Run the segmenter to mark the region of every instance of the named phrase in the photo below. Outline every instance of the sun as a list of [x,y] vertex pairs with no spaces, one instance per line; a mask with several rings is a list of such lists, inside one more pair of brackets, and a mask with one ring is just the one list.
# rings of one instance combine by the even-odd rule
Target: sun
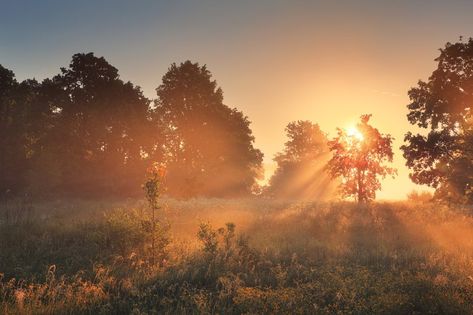
[[354,137],[356,139],[360,141],[363,141],[364,137],[362,133],[354,126],[349,126],[351,127],[346,128],[347,135],[350,137]]

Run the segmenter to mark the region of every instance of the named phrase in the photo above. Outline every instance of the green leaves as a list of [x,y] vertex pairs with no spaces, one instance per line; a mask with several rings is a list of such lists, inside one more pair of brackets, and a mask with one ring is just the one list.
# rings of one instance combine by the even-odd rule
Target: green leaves
[[427,82],[419,81],[418,86],[413,88],[408,92],[411,103],[407,106],[409,110],[408,117],[409,122],[429,131],[416,134],[408,132],[405,137],[406,144],[401,147],[407,160],[406,164],[412,171],[410,177],[415,183],[424,184],[436,188],[436,196],[442,199],[471,203],[473,199],[473,143],[470,138],[473,131],[472,117],[473,83],[473,38],[466,41],[460,41],[456,43],[447,43],[436,60],[438,64]]

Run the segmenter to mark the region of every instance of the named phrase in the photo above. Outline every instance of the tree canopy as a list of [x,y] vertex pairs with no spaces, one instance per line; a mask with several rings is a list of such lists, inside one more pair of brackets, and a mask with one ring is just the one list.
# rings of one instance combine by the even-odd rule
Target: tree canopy
[[0,65],[0,160],[0,191],[4,192],[8,190],[16,191],[22,187],[25,183],[25,175],[26,171],[25,167],[26,153],[24,149],[26,143],[25,130],[25,114],[23,108],[18,104],[18,100],[19,85],[12,71]]
[[91,53],[74,55],[68,68],[61,68],[61,73],[49,80],[45,80],[43,85],[51,90],[53,96],[49,98],[57,117],[46,142],[49,146],[48,153],[56,157],[57,168],[61,179],[61,188],[68,193],[77,194],[92,194],[123,193],[139,185],[148,162],[143,157],[153,156],[153,146],[159,136],[153,138],[152,124],[148,119],[148,114],[150,101],[144,97],[139,87],[134,86],[131,82],[125,82],[120,79],[116,68],[111,65],[102,57],[96,57]]
[[61,68],[61,73],[40,83],[35,80],[28,80],[18,83],[14,80],[13,73],[2,68],[0,77],[1,93],[1,123],[0,171],[3,175],[0,181],[0,193],[10,191],[14,193],[31,192],[37,195],[53,194],[58,195],[66,194],[74,196],[96,196],[112,194],[120,194],[129,195],[139,191],[139,186],[147,163],[142,155],[153,157],[155,143],[159,141],[160,135],[153,135],[152,125],[148,118],[149,102],[142,94],[139,88],[129,82],[125,83],[119,79],[118,70],[112,66],[102,57],[99,58],[90,53],[74,55],[69,68]]
[[32,80],[17,82],[12,71],[0,66],[0,193],[10,191],[16,193],[28,191],[40,196],[49,194],[88,197],[113,195],[130,196],[140,193],[140,185],[143,180],[146,168],[154,162],[166,163],[169,175],[167,183],[169,194],[182,197],[205,196],[239,196],[251,193],[261,175],[262,153],[253,146],[254,140],[248,119],[242,112],[223,104],[223,93],[205,66],[187,61],[179,65],[173,64],[163,78],[163,82],[157,89],[158,98],[154,103],[144,96],[140,88],[132,83],[121,80],[118,70],[102,57],[98,57],[91,53],[74,54],[68,67],[61,68],[58,75],[39,82]]
[[273,197],[296,199],[322,199],[327,195],[331,193],[333,184],[323,171],[323,168],[329,158],[326,134],[322,131],[318,125],[308,121],[299,120],[289,123],[285,129],[287,136],[289,139],[285,144],[284,150],[275,156],[274,161],[278,164],[275,172],[270,179],[268,187],[265,189],[265,193]]
[[362,115],[361,120],[353,130],[348,130],[337,128],[337,136],[328,142],[329,149],[333,155],[327,165],[327,169],[333,178],[341,178],[340,189],[343,197],[354,197],[358,202],[364,203],[376,198],[376,191],[381,189],[381,184],[379,178],[383,178],[389,175],[395,176],[396,170],[388,166],[387,163],[392,161],[393,157],[392,144],[393,139],[389,134],[383,135],[375,128],[369,124],[370,115]]
[[408,132],[405,136],[406,144],[401,147],[407,160],[406,164],[411,170],[410,178],[416,183],[428,185],[436,189],[436,196],[442,198],[473,203],[473,122],[472,117],[473,95],[473,38],[466,41],[461,40],[455,44],[447,43],[436,60],[437,64],[437,69],[433,71],[427,82],[419,81],[417,86],[409,90],[409,97],[411,102],[408,106],[409,112],[407,117],[410,123],[426,131],[422,133],[416,133]]
[[223,103],[223,93],[205,65],[201,66],[197,63],[187,61],[178,65],[173,63],[167,73],[163,76],[162,83],[156,90],[158,97],[156,103],[155,115],[159,116],[168,131],[166,144],[168,175],[168,185],[169,193],[176,196],[185,197],[200,195],[205,196],[237,196],[249,194],[257,183],[256,181],[262,174],[262,160],[263,154],[253,146],[254,140],[248,118],[240,111],[229,107]]

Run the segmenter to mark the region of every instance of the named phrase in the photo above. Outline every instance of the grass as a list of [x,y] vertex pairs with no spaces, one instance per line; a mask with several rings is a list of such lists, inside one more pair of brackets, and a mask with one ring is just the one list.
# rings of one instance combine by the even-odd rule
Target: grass
[[136,200],[95,202],[75,201],[59,201],[36,204],[26,215],[11,216],[14,206],[10,206],[8,220],[2,214],[7,212],[4,206],[0,212],[0,314],[141,314],[210,313],[253,314],[257,313],[304,314],[465,314],[473,313],[473,221],[468,210],[428,203],[388,202],[362,207],[347,202],[327,203],[302,203],[255,199],[239,200],[197,199],[188,201],[166,200],[161,219],[170,223],[170,242],[159,264],[151,264],[149,258],[149,238],[143,225],[147,214],[145,202]]

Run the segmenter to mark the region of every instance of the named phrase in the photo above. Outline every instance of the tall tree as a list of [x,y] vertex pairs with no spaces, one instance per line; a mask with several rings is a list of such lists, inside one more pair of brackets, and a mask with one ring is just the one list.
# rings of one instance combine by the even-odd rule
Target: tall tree
[[376,198],[376,191],[381,189],[381,184],[379,178],[383,178],[389,175],[395,176],[396,170],[386,165],[387,162],[392,162],[393,157],[392,144],[393,139],[389,134],[385,135],[381,134],[378,130],[369,124],[370,115],[363,115],[355,130],[348,131],[343,129],[337,128],[337,136],[328,143],[329,148],[333,155],[326,167],[333,178],[341,177],[342,182],[340,187],[343,196],[348,197],[353,196],[360,203],[365,203]]
[[28,166],[27,184],[24,188],[37,197],[47,195],[52,193],[56,194],[63,191],[59,188],[63,186],[61,168],[65,156],[61,154],[65,145],[63,141],[68,139],[64,135],[65,128],[62,128],[61,114],[61,110],[58,106],[60,100],[68,99],[65,91],[58,85],[54,83],[49,79],[45,79],[41,84],[34,80],[26,80],[20,84],[21,104],[27,109],[27,129],[28,147],[27,145],[29,168]]
[[326,133],[322,132],[318,124],[311,123],[313,122],[300,120],[289,123],[285,130],[289,139],[285,144],[284,151],[275,155],[274,160],[277,164],[275,172],[271,178],[265,192],[271,196],[279,198],[304,199],[322,199],[330,195],[333,189],[333,183],[322,170],[329,158]]
[[409,131],[405,136],[406,144],[401,147],[407,161],[406,165],[413,171],[410,175],[413,182],[430,186],[436,189],[436,196],[446,199],[452,199],[472,203],[473,199],[473,119],[472,115],[473,99],[473,38],[466,41],[461,40],[455,44],[447,43],[441,51],[437,59],[437,68],[429,78],[427,82],[419,81],[417,86],[409,90],[409,95],[411,102],[408,106],[409,112],[407,117],[410,123],[428,131],[428,134],[415,134]]
[[26,164],[25,154],[24,150],[25,138],[24,122],[25,118],[24,112],[18,102],[18,84],[12,71],[7,69],[0,65],[0,160],[0,194],[4,194],[8,191],[17,192],[24,184],[24,180]]
[[14,193],[34,192],[36,187],[48,188],[51,181],[51,176],[43,176],[51,174],[58,163],[54,162],[41,166],[41,175],[34,179],[35,169],[38,159],[38,154],[42,149],[47,132],[50,128],[54,114],[49,101],[41,97],[42,93],[42,85],[35,80],[26,80],[20,83],[15,80],[12,72],[0,66],[0,134],[2,134],[0,141],[0,192],[10,191]]
[[176,196],[187,197],[200,195],[205,196],[238,196],[250,193],[256,184],[256,180],[261,174],[262,153],[253,146],[254,140],[248,119],[242,112],[223,104],[223,94],[207,67],[187,61],[178,65],[172,64],[167,73],[163,76],[162,83],[156,90],[158,97],[155,114],[163,120],[169,130],[166,143],[168,156],[167,160],[168,168],[168,192]]
[[59,116],[49,138],[49,153],[53,152],[53,156],[59,156],[61,184],[63,191],[76,195],[129,194],[134,192],[139,193],[139,184],[145,171],[146,165],[153,155],[159,152],[159,136],[148,117],[150,101],[142,93],[139,87],[135,86],[130,82],[125,82],[120,79],[117,69],[111,65],[102,57],[97,57],[91,53],[74,55],[68,68],[61,68],[61,73],[50,80],[44,82],[44,89]]

